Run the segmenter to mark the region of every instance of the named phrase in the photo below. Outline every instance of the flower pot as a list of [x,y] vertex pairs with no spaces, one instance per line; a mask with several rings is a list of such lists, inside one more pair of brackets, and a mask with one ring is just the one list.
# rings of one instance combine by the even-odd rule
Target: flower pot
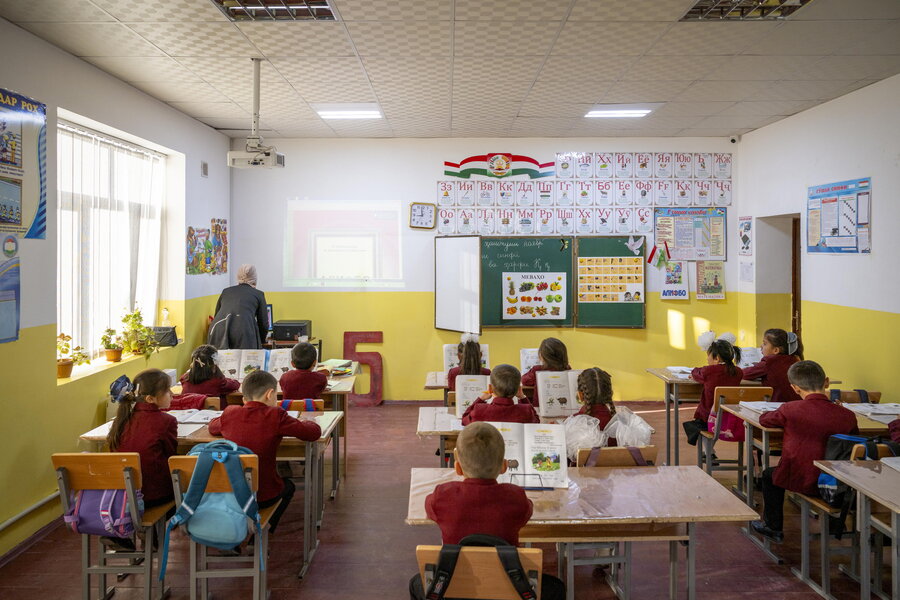
[[120,362],[122,357],[123,350],[120,348],[118,349],[104,349],[105,357],[108,362]]
[[59,359],[57,362],[57,378],[70,378],[73,368],[73,361],[70,359]]

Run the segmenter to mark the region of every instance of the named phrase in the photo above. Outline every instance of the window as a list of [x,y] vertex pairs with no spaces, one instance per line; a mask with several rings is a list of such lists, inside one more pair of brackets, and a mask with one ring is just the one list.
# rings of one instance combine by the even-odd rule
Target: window
[[60,120],[58,128],[58,253],[57,318],[58,331],[71,334],[74,343],[95,354],[99,351],[102,332],[108,327],[121,330],[121,316],[136,307],[142,310],[145,324],[152,325],[155,321],[158,301],[162,219],[165,190],[165,156],[148,149]]

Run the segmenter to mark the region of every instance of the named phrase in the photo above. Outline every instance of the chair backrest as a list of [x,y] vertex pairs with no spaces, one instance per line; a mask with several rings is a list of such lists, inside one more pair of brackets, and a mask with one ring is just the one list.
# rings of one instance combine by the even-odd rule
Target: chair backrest
[[[855,390],[840,390],[840,396],[839,401],[842,403],[860,403],[861,399],[860,394]],[[876,404],[880,403],[882,393],[878,391],[867,391],[868,398],[868,402],[872,404]]]
[[447,405],[450,406],[455,406],[456,404],[456,392],[454,391],[448,391],[447,394]]
[[[600,467],[636,467],[634,458],[627,447],[601,447],[595,466]],[[645,461],[648,463],[655,463],[659,451],[655,445],[637,447]],[[577,453],[576,460],[576,466],[581,467],[585,465],[592,451],[592,448],[580,448]]]
[[[851,451],[850,460],[863,460],[866,456],[866,446],[863,444],[857,444],[852,447]],[[878,459],[895,456],[887,444],[877,444]]]
[[[291,400],[288,406],[287,410],[305,412],[306,410],[306,400]],[[313,407],[313,411],[324,411],[324,399],[312,399]]]
[[773,394],[773,388],[761,386],[717,386],[714,391],[714,400],[713,411],[717,413],[720,405],[735,405],[742,401],[770,401]]
[[[468,546],[462,548],[452,577],[445,596],[447,598],[487,599],[496,600],[521,600],[519,596],[506,574],[494,547],[480,547]],[[542,550],[537,548],[518,548],[519,559],[526,574],[538,582],[535,591],[539,600],[542,565]],[[426,575],[426,565],[436,566],[441,547],[421,545],[416,547],[416,555],[423,586],[427,592]]]
[[57,453],[52,455],[51,459],[55,470],[59,473],[64,469],[66,484],[69,492],[76,492],[82,490],[127,489],[125,474],[127,469],[135,489],[140,489],[141,485],[140,454],[131,452],[111,452],[109,453]]
[[[168,460],[169,468],[173,478],[173,484],[176,488],[176,497],[187,491],[197,460],[198,456],[171,456]],[[230,492],[232,488],[225,467],[219,462],[214,464],[207,482],[206,491],[215,493]],[[240,459],[245,472],[249,474],[248,482],[252,493],[258,490],[258,455],[241,455]]]

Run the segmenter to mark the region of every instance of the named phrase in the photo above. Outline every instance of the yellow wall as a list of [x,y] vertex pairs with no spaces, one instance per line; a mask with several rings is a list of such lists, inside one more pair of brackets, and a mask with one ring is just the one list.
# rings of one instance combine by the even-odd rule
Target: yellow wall
[[[124,373],[131,377],[148,367],[185,369],[191,349],[201,341],[205,331],[205,319],[215,306],[216,295],[184,301],[168,301],[161,304],[170,310],[172,322],[179,325],[178,333],[186,342],[173,348],[165,348],[146,361],[142,358],[132,358],[89,374],[58,383],[55,377],[55,324],[23,329],[17,342],[0,344],[0,362],[3,366],[2,393],[0,399],[5,417],[0,423],[0,434],[5,450],[0,456],[0,473],[5,484],[0,509],[0,521],[4,521],[57,490],[56,480],[50,464],[50,453],[85,450],[77,438],[80,434],[100,424],[105,417],[108,387],[113,380]],[[61,513],[58,502],[51,502],[0,533],[0,556]],[[191,324],[186,331],[184,323]]]
[[739,309],[738,320],[738,331],[734,332],[738,338],[738,345],[743,347],[760,346],[764,331],[771,328],[780,328],[790,331],[792,327],[791,314],[791,293],[777,294],[773,293],[767,294],[736,293],[732,296],[737,296]]

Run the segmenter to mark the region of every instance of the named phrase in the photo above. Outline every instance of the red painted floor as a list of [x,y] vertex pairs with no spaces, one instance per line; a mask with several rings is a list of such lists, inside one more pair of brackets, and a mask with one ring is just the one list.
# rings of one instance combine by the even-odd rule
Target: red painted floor
[[[407,598],[407,581],[415,570],[414,550],[417,543],[440,544],[439,529],[404,525],[410,467],[437,467],[436,440],[420,440],[415,434],[418,403],[391,403],[376,408],[351,408],[349,471],[336,499],[327,503],[318,552],[306,579],[296,579],[302,532],[302,490],[298,492],[270,546],[268,581],[272,598],[300,598],[312,600],[359,597],[400,599]],[[698,527],[697,598],[760,598],[795,600],[820,598],[792,574],[790,568],[799,565],[798,511],[789,505],[786,509],[786,543],[778,548],[787,562],[779,567],[748,541],[734,524],[702,524]],[[80,598],[80,539],[60,526],[0,570],[0,599],[48,598],[63,600]],[[664,542],[634,545],[633,599],[655,599],[668,597],[668,546]],[[171,599],[188,599],[186,545],[176,540],[171,554],[167,582],[172,589]],[[601,578],[594,576],[591,567],[576,567],[576,598],[598,600],[615,597]],[[250,598],[249,579],[212,581],[211,591],[216,599]],[[630,403],[657,431],[653,438],[662,446],[665,436],[663,403]],[[833,596],[839,600],[859,598],[858,586],[837,570],[837,562],[832,569]],[[132,576],[118,584],[116,599],[139,598],[140,577]],[[680,462],[691,465],[696,451],[682,441]],[[545,569],[556,572],[555,552],[545,546]],[[731,458],[735,451],[720,443],[719,457]],[[693,405],[682,410],[683,420],[691,417]],[[684,598],[683,575],[678,588]],[[729,483],[727,474],[721,478],[724,484]]]

